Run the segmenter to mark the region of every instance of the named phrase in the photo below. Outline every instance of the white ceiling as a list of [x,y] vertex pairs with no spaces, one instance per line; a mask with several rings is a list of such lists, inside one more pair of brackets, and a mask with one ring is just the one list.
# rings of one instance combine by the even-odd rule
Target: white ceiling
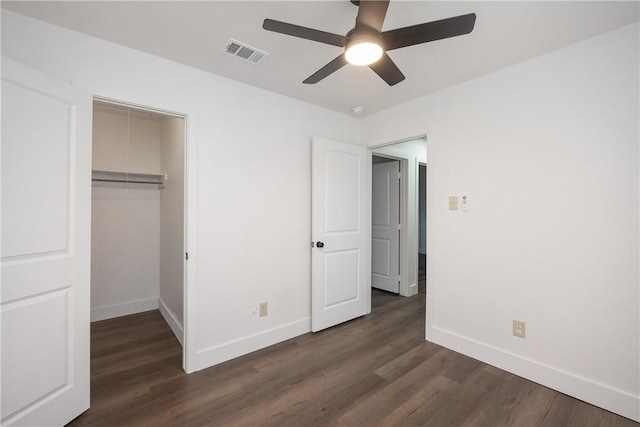
[[[194,2],[176,1],[107,2],[89,1],[1,2],[4,8],[77,31],[163,57],[207,71],[344,113],[351,113],[352,106],[364,106],[366,115],[539,55],[639,20],[639,2],[552,1],[391,1],[383,29],[387,30],[474,12],[477,16],[476,26],[471,34],[388,52],[407,78],[391,88],[368,68],[348,65],[315,85],[303,85],[302,81],[341,53],[340,48],[262,30],[262,20],[270,18],[343,35],[353,27],[358,9],[347,0],[334,1],[198,1]],[[272,55],[260,65],[254,65],[222,54],[221,50],[230,37],[268,52]]]

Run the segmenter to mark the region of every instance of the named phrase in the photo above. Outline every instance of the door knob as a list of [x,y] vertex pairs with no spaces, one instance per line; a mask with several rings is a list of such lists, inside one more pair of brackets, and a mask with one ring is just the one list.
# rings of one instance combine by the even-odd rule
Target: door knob
[[324,243],[320,241],[319,240],[316,244],[316,247],[321,248],[325,247],[324,246]]

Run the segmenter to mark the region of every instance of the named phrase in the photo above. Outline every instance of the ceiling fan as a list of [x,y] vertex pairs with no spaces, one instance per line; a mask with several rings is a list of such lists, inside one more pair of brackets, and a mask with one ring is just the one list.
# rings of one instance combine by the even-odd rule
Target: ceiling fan
[[315,84],[336,71],[348,63],[362,66],[367,65],[385,81],[388,85],[392,86],[404,80],[405,76],[387,54],[387,51],[451,37],[467,34],[473,30],[476,18],[474,13],[454,17],[387,31],[381,31],[390,1],[359,0],[350,0],[353,4],[359,7],[354,28],[347,32],[344,36],[266,18],[263,23],[263,29],[344,48],[344,52],[302,82],[306,84]]

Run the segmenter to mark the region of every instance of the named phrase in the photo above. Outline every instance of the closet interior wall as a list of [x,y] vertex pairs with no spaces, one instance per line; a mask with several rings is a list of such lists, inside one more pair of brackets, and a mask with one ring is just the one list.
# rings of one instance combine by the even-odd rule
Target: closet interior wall
[[182,344],[183,332],[184,227],[184,122],[182,118],[96,102],[94,106],[93,129],[93,171],[120,172],[118,179],[127,180],[127,173],[166,175],[165,185],[132,183],[94,182],[92,189],[92,251],[91,274],[91,310],[92,322],[159,308],[178,339]]

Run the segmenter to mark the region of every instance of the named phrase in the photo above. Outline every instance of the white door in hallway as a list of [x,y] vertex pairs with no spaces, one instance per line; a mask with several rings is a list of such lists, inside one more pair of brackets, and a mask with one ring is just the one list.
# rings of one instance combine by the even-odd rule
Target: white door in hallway
[[64,425],[89,408],[89,329],[91,148],[92,99],[89,95],[9,59],[2,57],[2,257],[1,329],[2,333],[1,425]]
[[399,243],[400,239],[399,220],[399,178],[399,161],[394,160],[373,165],[372,180],[372,257],[371,265],[372,279],[372,287],[399,294],[399,283],[400,279],[399,266]]
[[314,137],[312,151],[312,330],[316,332],[369,313],[371,309],[370,276],[370,199],[371,184],[370,153],[363,147]]

